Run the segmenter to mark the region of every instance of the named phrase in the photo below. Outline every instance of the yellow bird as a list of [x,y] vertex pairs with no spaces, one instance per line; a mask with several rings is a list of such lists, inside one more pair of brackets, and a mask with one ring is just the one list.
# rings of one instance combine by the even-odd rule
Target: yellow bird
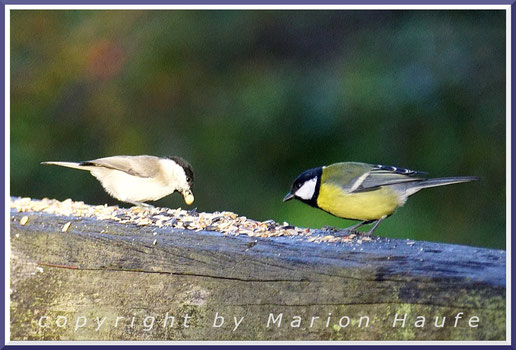
[[467,176],[459,177],[433,178],[427,179],[423,177],[426,173],[392,166],[377,165],[355,162],[343,162],[307,170],[296,178],[290,192],[284,197],[283,202],[294,198],[312,206],[323,210],[335,216],[342,218],[362,221],[357,224],[348,228],[348,230],[354,230],[363,225],[376,222],[367,234],[372,234],[382,220],[394,213],[396,209],[404,205],[408,197],[424,188],[433,187],[478,180],[478,177]]

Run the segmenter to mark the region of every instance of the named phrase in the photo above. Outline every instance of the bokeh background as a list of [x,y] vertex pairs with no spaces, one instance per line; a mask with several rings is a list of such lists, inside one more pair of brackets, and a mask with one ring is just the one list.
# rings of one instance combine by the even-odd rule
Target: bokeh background
[[[10,147],[11,195],[81,200],[87,203],[129,206],[111,198],[88,172],[39,165],[42,160],[78,161],[119,154],[179,155],[189,160],[196,171],[194,190],[198,211],[228,210],[259,220],[272,219],[304,227],[345,226],[354,224],[297,202],[281,202],[296,176],[306,169],[341,161],[357,161],[394,165],[428,172],[432,176],[478,175],[481,182],[423,190],[378,228],[377,235],[505,248],[506,153],[505,88],[505,11],[153,11],[18,10],[11,12],[11,92]],[[177,193],[152,204],[170,207],[187,207]]]

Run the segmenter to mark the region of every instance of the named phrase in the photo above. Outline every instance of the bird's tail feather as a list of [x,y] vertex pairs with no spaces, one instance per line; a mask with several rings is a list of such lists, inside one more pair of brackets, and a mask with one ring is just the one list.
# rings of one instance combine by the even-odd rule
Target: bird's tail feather
[[83,170],[90,170],[90,168],[86,166],[81,165],[81,163],[73,162],[50,161],[45,161],[47,162],[41,162],[42,165],[54,165],[66,167]]
[[454,177],[436,178],[432,178],[425,180],[422,181],[418,184],[423,188],[441,186],[452,184],[461,183],[465,182],[478,181],[479,179],[478,177],[468,176],[465,176],[461,177]]
[[406,189],[408,195],[411,195],[422,189],[427,188],[447,185],[475,181],[481,180],[479,177],[469,176],[463,176],[461,177],[452,177],[436,178],[432,178],[421,181],[411,183],[409,184],[413,185]]

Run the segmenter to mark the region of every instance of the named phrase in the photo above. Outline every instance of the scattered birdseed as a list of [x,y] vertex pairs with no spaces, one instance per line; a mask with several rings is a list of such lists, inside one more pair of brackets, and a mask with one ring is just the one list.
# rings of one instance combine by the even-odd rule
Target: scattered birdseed
[[[94,206],[88,205],[81,201],[75,202],[70,199],[62,201],[46,198],[40,200],[28,198],[11,197],[10,209],[20,213],[29,212],[40,212],[62,216],[86,217],[115,222],[122,224],[154,227],[158,228],[169,227],[174,229],[189,230],[193,232],[206,231],[212,231],[231,236],[246,235],[250,237],[266,238],[271,237],[307,237],[307,242],[323,243],[338,243],[361,244],[374,239],[368,236],[358,235],[349,231],[332,228],[332,230],[320,230],[297,227],[286,222],[279,223],[272,220],[258,221],[227,211],[216,211],[212,213],[200,212],[196,209],[190,210],[174,209],[155,207],[144,207],[120,208],[116,206],[98,205]],[[72,222],[68,222],[62,227],[62,232],[67,232]],[[20,221],[21,226],[28,222],[28,216],[24,216]],[[153,244],[157,243],[156,239]]]
[[23,216],[21,220],[20,221],[20,225],[24,226],[28,221],[29,217],[28,219],[28,216]]
[[67,222],[64,226],[63,225],[62,232],[67,232],[71,224],[71,222]]

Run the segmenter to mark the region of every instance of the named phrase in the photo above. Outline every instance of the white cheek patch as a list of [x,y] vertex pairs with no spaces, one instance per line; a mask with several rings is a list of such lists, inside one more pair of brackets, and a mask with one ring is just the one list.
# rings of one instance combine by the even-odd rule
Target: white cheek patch
[[307,200],[311,200],[314,195],[316,187],[317,181],[317,177],[314,178],[309,180],[304,183],[295,193],[296,196],[302,199]]

